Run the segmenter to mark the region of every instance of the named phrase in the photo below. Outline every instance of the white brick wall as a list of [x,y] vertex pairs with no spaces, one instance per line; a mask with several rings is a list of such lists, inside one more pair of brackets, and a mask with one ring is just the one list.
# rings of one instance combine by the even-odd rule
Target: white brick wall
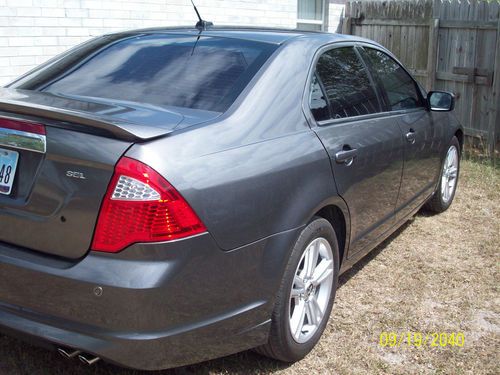
[[[57,54],[92,37],[119,30],[160,26],[194,25],[197,19],[189,0],[0,0],[0,86],[4,84]],[[197,7],[204,19],[212,21],[218,25],[244,25],[295,28],[297,16],[297,0],[196,0]],[[335,20],[334,12],[338,12],[333,3],[330,7],[330,19]]]

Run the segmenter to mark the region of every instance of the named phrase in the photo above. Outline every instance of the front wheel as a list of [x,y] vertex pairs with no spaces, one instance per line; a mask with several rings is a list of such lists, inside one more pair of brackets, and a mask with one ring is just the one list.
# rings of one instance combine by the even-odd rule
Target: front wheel
[[458,139],[454,136],[451,141],[445,158],[443,162],[438,188],[432,197],[426,204],[425,208],[431,212],[440,213],[448,209],[454,198],[458,181],[460,166],[460,145]]
[[311,351],[318,341],[326,326],[332,307],[337,286],[339,269],[339,253],[337,239],[334,230],[328,221],[322,218],[315,218],[301,233],[293,249],[285,272],[272,317],[270,336],[267,344],[257,349],[260,354],[286,362],[294,362],[301,359]]

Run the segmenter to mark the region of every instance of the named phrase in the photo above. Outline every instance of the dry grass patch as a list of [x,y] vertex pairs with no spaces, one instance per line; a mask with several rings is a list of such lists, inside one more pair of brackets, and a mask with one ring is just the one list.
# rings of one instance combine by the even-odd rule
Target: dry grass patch
[[[500,301],[499,297],[500,203],[500,171],[485,165],[465,161],[462,165],[462,174],[454,204],[447,212],[436,216],[420,214],[341,278],[341,284],[327,329],[317,348],[301,362],[288,366],[276,363],[251,352],[247,352],[200,364],[164,372],[164,374],[254,374],[261,373],[294,374],[329,373],[348,374],[376,373],[405,374],[411,373],[486,374],[500,373]],[[84,367],[76,361],[64,361],[55,353],[32,347],[7,337],[0,337],[0,374],[139,374],[133,371],[123,370],[108,364],[99,364],[91,368]],[[379,334],[386,331],[403,332],[463,332],[465,336],[465,347],[416,347],[383,348],[379,346]]]

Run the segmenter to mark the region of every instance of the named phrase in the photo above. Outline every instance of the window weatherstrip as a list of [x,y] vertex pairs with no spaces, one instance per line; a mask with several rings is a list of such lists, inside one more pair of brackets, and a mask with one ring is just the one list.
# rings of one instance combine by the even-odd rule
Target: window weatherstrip
[[316,124],[321,127],[345,123],[349,123],[355,121],[361,121],[383,117],[393,117],[400,116],[424,110],[425,112],[426,108],[424,107],[413,108],[404,110],[392,111],[387,111],[368,114],[355,116],[346,117],[338,118],[332,118],[328,120],[316,121]]

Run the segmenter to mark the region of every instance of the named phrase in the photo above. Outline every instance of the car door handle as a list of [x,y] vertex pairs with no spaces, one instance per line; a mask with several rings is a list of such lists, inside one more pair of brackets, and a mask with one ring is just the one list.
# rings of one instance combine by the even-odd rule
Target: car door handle
[[414,144],[416,140],[416,132],[412,129],[410,129],[409,132],[405,134],[406,139],[409,143]]
[[356,157],[358,152],[357,149],[343,149],[342,151],[338,151],[335,155],[335,161],[340,164],[345,164],[349,167],[353,162],[354,158]]

